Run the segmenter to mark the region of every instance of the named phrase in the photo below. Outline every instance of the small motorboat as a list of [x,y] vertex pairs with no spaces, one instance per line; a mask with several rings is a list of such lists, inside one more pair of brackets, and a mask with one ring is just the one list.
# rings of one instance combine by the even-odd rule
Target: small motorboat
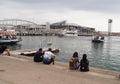
[[93,36],[92,41],[92,42],[97,43],[103,43],[104,41],[104,36],[100,35],[95,35],[97,36]]

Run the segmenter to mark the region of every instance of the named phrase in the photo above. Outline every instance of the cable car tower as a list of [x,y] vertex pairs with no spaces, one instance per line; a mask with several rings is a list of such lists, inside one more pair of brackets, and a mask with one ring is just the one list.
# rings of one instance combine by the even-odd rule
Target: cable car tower
[[112,23],[112,19],[108,19],[108,36],[111,36],[111,31]]

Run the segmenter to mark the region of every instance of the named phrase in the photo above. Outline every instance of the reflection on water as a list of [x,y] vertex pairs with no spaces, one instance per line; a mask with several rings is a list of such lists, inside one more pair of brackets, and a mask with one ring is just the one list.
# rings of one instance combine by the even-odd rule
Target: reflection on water
[[103,48],[104,43],[92,43],[92,48],[96,50],[102,50]]
[[[105,42],[104,44],[93,44],[92,47],[92,52],[91,56],[92,54],[90,61],[91,59],[92,65],[91,66],[102,68],[107,69],[115,70],[119,71],[120,67],[119,63],[120,64],[119,58],[120,59],[119,49],[120,45],[119,47],[119,42],[120,40],[118,38],[120,37],[106,37]],[[118,39],[117,41],[115,40]]]
[[22,45],[20,44],[17,44],[13,45],[8,45],[8,48],[9,46],[11,50],[20,50]]
[[104,54],[103,53],[104,48],[103,50],[104,47],[104,43],[90,43],[92,44],[91,47],[91,58],[90,56],[91,66],[93,66],[100,67],[101,65],[101,60],[103,59],[101,59]]
[[[27,49],[38,48],[42,47],[43,48],[48,48],[50,47],[55,48],[59,48],[61,52],[57,53],[56,52],[57,58],[56,60],[69,63],[68,62],[74,52],[77,51],[79,54],[80,59],[84,53],[88,54],[88,58],[90,62],[90,66],[106,69],[114,70],[119,71],[120,69],[120,52],[119,48],[120,48],[119,42],[120,44],[120,37],[105,37],[105,42],[103,43],[92,43],[91,41],[91,37],[86,37],[82,36],[76,37],[57,37],[47,36],[49,37],[43,36],[24,36],[22,37],[23,41],[15,45],[9,45],[9,47],[13,50]],[[48,40],[51,39],[52,37],[52,45],[47,45]]]

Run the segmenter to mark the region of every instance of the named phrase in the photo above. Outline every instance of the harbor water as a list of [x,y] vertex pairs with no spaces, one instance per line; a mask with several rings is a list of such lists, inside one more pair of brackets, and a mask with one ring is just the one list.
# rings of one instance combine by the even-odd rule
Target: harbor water
[[[19,43],[15,45],[9,45],[9,47],[13,50],[31,49],[38,48],[42,47],[43,48],[50,48],[48,47],[55,48],[59,48],[60,50],[60,52],[59,53],[55,53],[57,57],[56,58],[57,61],[64,62],[68,63],[70,58],[71,58],[72,54],[76,51],[79,53],[79,57],[80,59],[82,58],[82,54],[86,53],[90,62],[90,66],[98,68],[107,69],[109,70],[120,71],[120,49],[119,51],[120,45],[120,37],[112,37],[114,36],[109,37],[105,37],[105,42],[103,43],[92,43],[91,41],[91,37],[82,36],[74,37],[65,37],[49,36],[23,36],[22,38],[23,40]],[[52,42],[52,45],[48,45],[49,40],[50,41]]]

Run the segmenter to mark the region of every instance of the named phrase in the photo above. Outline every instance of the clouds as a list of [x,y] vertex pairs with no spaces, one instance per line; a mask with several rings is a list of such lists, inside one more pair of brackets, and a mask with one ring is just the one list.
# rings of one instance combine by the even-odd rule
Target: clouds
[[[53,9],[62,9],[77,10],[97,11],[103,12],[101,11],[108,12],[120,12],[118,9],[120,9],[120,1],[118,0],[5,0],[1,2],[4,2],[4,4],[7,2],[11,3],[9,2],[15,3],[19,5],[23,5],[25,7],[29,9],[41,9],[39,8],[44,9],[48,9],[46,10]],[[13,5],[12,5],[13,7],[15,6]]]
[[120,5],[120,0],[3,0],[1,1],[0,2],[0,8],[2,8],[7,9],[7,8],[11,10],[11,9],[14,10],[12,9],[21,10],[19,11],[24,10],[45,10],[57,12],[64,10],[63,11],[75,10],[79,11],[77,10],[82,11],[80,10],[89,11],[103,12],[108,13],[120,13],[120,7],[119,3]]
[[48,21],[52,23],[53,22],[54,22],[62,20],[66,20],[70,22],[79,24],[80,25],[93,27],[97,29],[98,30],[103,30],[107,31],[107,20],[111,18],[112,20],[113,18],[113,31],[120,31],[119,27],[120,27],[118,22],[120,17],[120,0],[3,0],[1,1],[0,2],[0,19],[9,18],[18,18],[25,19],[39,23],[44,23]]

